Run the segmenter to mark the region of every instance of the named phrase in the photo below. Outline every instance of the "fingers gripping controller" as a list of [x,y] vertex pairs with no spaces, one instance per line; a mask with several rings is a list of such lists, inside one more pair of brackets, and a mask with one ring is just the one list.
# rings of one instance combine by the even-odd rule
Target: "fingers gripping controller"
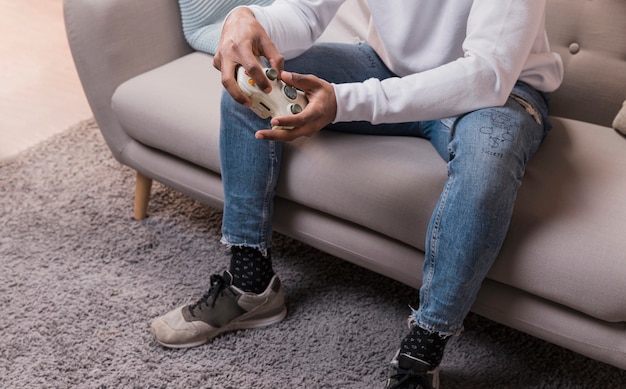
[[[308,102],[303,92],[295,87],[285,84],[279,77],[278,71],[272,68],[264,68],[264,71],[272,86],[272,90],[269,94],[265,94],[256,84],[241,65],[237,71],[237,81],[240,88],[252,101],[251,109],[261,118],[295,115],[303,111]],[[290,129],[293,127],[273,127],[273,129]]]

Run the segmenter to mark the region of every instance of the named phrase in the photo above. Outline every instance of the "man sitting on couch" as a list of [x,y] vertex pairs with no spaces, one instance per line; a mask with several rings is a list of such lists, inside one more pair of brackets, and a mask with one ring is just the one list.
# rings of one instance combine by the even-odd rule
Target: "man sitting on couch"
[[[448,177],[432,215],[428,229],[419,308],[410,314],[408,335],[401,341],[386,388],[426,388],[438,385],[436,370],[442,359],[447,339],[460,331],[483,280],[499,252],[509,225],[516,196],[527,164],[550,129],[547,95],[561,84],[563,69],[560,58],[550,51],[544,26],[545,0],[452,0],[403,2],[399,7],[386,0],[369,0],[372,23],[367,41],[359,44],[315,43],[344,0],[279,0],[266,7],[254,6],[237,8],[226,18],[214,64],[221,71],[225,92],[222,99],[221,138],[221,164],[225,195],[223,242],[232,248],[229,271],[211,277],[211,288],[197,303],[175,309],[154,321],[151,328],[158,342],[168,347],[190,347],[203,344],[226,331],[270,325],[285,318],[283,288],[271,265],[272,208],[274,192],[280,169],[282,142],[326,131],[423,137],[429,140],[447,164]],[[242,65],[258,87],[269,93],[270,84],[256,57],[264,56],[283,81],[305,92],[309,103],[301,113],[264,120],[249,109],[252,100],[238,87],[235,75],[238,67]]]

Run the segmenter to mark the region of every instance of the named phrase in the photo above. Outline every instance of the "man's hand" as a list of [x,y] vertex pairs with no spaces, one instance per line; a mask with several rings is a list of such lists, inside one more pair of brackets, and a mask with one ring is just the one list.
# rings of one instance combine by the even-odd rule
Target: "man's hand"
[[262,69],[262,65],[257,61],[257,57],[263,56],[270,61],[270,66],[280,71],[284,68],[284,58],[278,51],[262,27],[248,8],[239,8],[229,15],[223,26],[222,33],[216,54],[214,58],[214,67],[222,72],[222,83],[234,100],[249,107],[252,101],[242,93],[236,82],[236,70],[239,65],[243,66],[262,91],[270,92],[271,86]]
[[337,111],[336,97],[333,86],[329,83],[319,78],[312,75],[304,75],[282,71],[281,78],[286,84],[296,87],[304,92],[309,102],[303,111],[297,115],[276,117],[271,120],[271,126],[295,127],[291,129],[260,130],[255,135],[257,139],[284,141],[290,141],[303,136],[309,137],[315,134],[335,119]]
[[267,93],[271,92],[271,86],[263,70],[263,65],[257,61],[257,57],[262,56],[270,61],[270,66],[279,71],[281,79],[288,84],[304,91],[309,102],[301,114],[290,116],[276,117],[271,120],[271,126],[295,127],[289,130],[260,130],[255,134],[258,139],[285,141],[290,141],[302,136],[310,137],[334,120],[337,109],[334,89],[331,84],[312,75],[302,75],[294,73],[284,72],[284,59],[254,15],[248,8],[242,7],[232,12],[224,23],[221,37],[214,60],[214,67],[222,72],[222,83],[234,100],[250,108],[252,101],[241,90],[237,84],[236,77],[237,66],[243,66],[259,88]]

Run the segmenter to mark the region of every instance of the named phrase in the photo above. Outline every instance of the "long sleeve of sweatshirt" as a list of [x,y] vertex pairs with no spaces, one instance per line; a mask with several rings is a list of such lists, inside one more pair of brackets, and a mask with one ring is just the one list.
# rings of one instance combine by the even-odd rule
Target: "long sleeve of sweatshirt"
[[[371,79],[361,83],[333,84],[337,98],[337,115],[334,122],[357,121],[368,121],[375,124],[437,119],[455,116],[481,108],[502,105],[519,79],[544,92],[551,92],[560,85],[563,75],[563,67],[559,56],[551,52],[544,27],[545,0],[414,0],[410,1],[390,0],[368,0],[371,14],[370,31],[367,41],[386,64],[398,76],[385,80]],[[321,34],[332,19],[343,0],[278,0],[268,7],[250,7],[280,51],[288,58],[295,57],[310,47]]]

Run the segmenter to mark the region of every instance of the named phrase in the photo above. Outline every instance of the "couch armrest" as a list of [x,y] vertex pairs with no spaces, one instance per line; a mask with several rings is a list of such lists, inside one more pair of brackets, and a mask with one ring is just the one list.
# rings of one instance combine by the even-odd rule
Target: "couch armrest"
[[117,160],[129,140],[120,127],[111,109],[111,97],[118,86],[126,80],[191,52],[182,32],[180,14],[177,1],[170,0],[64,0],[64,13],[67,36],[76,68],[91,109],[108,144]]
[[621,109],[616,116],[612,124],[614,129],[621,133],[621,134],[626,136],[626,102],[625,100]]

